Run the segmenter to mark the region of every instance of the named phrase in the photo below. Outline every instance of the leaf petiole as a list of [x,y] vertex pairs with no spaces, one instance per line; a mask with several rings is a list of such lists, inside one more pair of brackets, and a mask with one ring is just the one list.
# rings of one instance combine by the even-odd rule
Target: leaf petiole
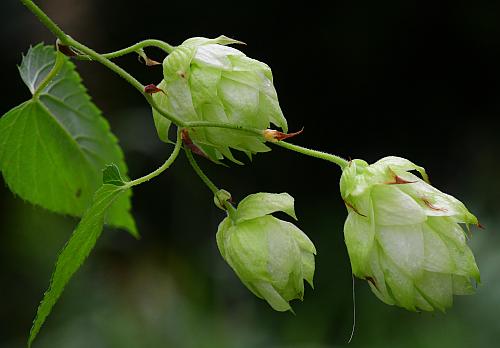
[[38,99],[38,98],[45,88],[53,79],[61,69],[63,66],[65,61],[64,57],[65,58],[64,54],[59,51],[57,51],[55,60],[54,65],[52,68],[42,81],[38,86],[33,93],[33,99]]
[[[148,39],[141,41],[130,46],[116,51],[102,54],[100,54],[103,58],[111,59],[123,56],[132,53],[136,53],[144,48],[149,47],[155,47],[160,49],[166,53],[171,53],[175,47],[163,41],[155,39]],[[93,60],[92,56],[84,55],[83,55],[73,57],[79,60]]]

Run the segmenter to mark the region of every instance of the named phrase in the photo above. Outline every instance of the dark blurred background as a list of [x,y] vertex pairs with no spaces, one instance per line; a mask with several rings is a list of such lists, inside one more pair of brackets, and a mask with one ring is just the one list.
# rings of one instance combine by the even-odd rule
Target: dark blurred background
[[[175,45],[192,36],[214,37],[223,34],[248,43],[239,49],[272,67],[280,102],[292,131],[305,127],[305,133],[292,142],[371,162],[387,155],[401,155],[425,167],[437,187],[463,200],[487,229],[474,229],[471,244],[484,280],[475,296],[455,297],[455,305],[446,314],[412,313],[382,304],[361,280],[356,283],[357,321],[352,347],[496,347],[500,338],[500,252],[499,222],[500,82],[500,2],[484,1],[417,2],[413,1],[338,1],[301,3],[261,1],[190,1],[46,0],[37,2],[67,33],[100,52],[116,50],[145,38],[159,38]],[[328,163],[275,148],[270,152],[256,156],[251,164],[226,168],[202,161],[201,165],[218,185],[231,191],[236,200],[257,191],[288,192],[295,197],[300,226],[318,247],[315,290],[307,289],[304,302],[294,302],[295,315],[275,312],[264,302],[254,297],[239,281],[219,255],[215,241],[215,231],[224,214],[212,205],[212,197],[181,156],[166,174],[134,190],[133,211],[143,239],[136,241],[123,231],[106,229],[90,258],[70,283],[38,338],[35,347],[243,347],[346,347],[353,319],[350,270],[342,232],[346,212],[338,192],[339,169]],[[23,347],[37,306],[47,286],[56,256],[78,222],[29,205],[9,192],[4,183],[0,185],[0,347]],[[108,119],[125,152],[131,178],[155,169],[166,157],[171,149],[157,140],[148,105],[134,89],[97,63],[76,63],[92,97]],[[16,72],[22,53],[38,42],[54,43],[54,38],[19,1],[10,0],[0,2],[1,54],[0,115],[31,96]],[[134,54],[115,60],[146,84],[160,81],[162,68],[141,65]],[[149,56],[161,61],[162,52],[150,48]]]

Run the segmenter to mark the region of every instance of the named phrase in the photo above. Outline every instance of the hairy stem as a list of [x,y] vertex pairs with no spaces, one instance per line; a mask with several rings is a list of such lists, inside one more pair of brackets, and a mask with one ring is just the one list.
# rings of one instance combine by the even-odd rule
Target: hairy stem
[[[210,180],[198,165],[194,158],[192,153],[189,149],[185,148],[185,152],[189,162],[192,167],[197,174],[205,184],[212,192],[215,196],[219,190],[215,184]],[[233,205],[227,201],[225,201],[224,206],[226,209],[229,216],[234,220],[236,211]]]
[[307,148],[292,144],[283,141],[280,141],[271,143],[282,147],[308,156],[313,157],[335,163],[341,167],[343,170],[349,163],[348,161],[339,156],[320,151]]
[[39,85],[33,93],[33,98],[36,99],[38,98],[45,88],[57,74],[63,66],[65,55],[58,51],[56,53],[56,57],[54,65],[52,68]]
[[182,143],[181,131],[182,130],[178,129],[177,134],[177,138],[174,149],[168,158],[164,163],[164,164],[154,171],[144,176],[129,182],[127,185],[128,187],[132,187],[143,183],[157,176],[170,167],[177,157],[180,151]]

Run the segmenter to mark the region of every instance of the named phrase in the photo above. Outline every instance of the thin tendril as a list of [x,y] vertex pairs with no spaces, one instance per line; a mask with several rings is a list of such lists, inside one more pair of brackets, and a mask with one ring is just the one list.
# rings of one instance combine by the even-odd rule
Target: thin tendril
[[355,278],[353,273],[351,273],[352,279],[352,290],[353,310],[353,321],[351,333],[349,339],[347,343],[351,343],[352,340],[354,335],[356,323],[356,307],[355,288]]

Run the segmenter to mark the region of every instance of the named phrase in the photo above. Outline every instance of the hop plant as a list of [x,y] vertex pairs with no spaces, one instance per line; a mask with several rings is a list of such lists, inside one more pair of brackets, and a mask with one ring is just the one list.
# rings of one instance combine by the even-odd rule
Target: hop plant
[[[214,195],[214,204],[229,214],[219,225],[216,238],[221,255],[245,285],[277,311],[291,311],[290,301],[304,297],[304,280],[313,286],[316,248],[307,236],[295,225],[272,216],[276,212],[283,212],[296,219],[293,198],[287,194],[258,193],[245,197],[235,209],[230,201],[230,193],[217,187],[196,163],[193,153],[207,157],[216,162],[225,158],[238,163],[231,150],[243,151],[248,156],[269,150],[264,141],[304,155],[335,163],[343,170],[339,188],[349,213],[343,230],[353,272],[356,276],[367,280],[372,290],[383,302],[413,310],[444,310],[452,305],[453,295],[471,294],[481,278],[473,255],[466,242],[466,235],[460,224],[480,224],[461,202],[431,186],[424,169],[403,158],[387,157],[371,165],[361,160],[348,161],[338,156],[282,141],[303,132],[288,133],[287,124],[279,105],[270,67],[226,45],[240,43],[224,36],[212,39],[198,37],[189,39],[176,48],[160,40],[145,40],[118,51],[101,54],[69,36],[31,0],[21,0],[57,37],[55,50],[42,44],[30,49],[19,67],[20,75],[32,94],[30,99],[13,108],[0,118],[0,171],[9,189],[24,200],[55,212],[82,217],[81,221],[60,253],[48,288],[38,308],[28,340],[30,346],[70,280],[90,254],[101,234],[105,224],[126,229],[135,237],[139,236],[130,208],[131,190],[151,180],[170,168],[183,149],[193,169]],[[170,155],[160,167],[140,177],[129,179],[123,153],[103,116],[88,94],[69,57],[101,63],[141,92],[153,109],[153,117],[160,139],[168,143],[171,123],[176,127],[175,145]],[[169,55],[163,61],[163,78],[161,83],[144,85],[109,59],[136,52],[147,66],[161,64],[148,58],[144,49],[151,46],[159,48]],[[422,179],[412,174],[412,170],[420,172]],[[271,123],[282,129],[269,129]]]
[[[157,87],[166,93],[156,93],[153,97],[157,103],[184,121],[200,121],[223,122],[263,130],[269,128],[271,122],[287,132],[287,124],[279,105],[271,70],[266,64],[248,57],[238,50],[224,45],[241,42],[222,36],[215,39],[208,39],[199,37],[188,39],[167,56],[163,62],[164,78]],[[189,130],[189,136],[195,145],[207,156],[216,162],[224,157],[241,164],[232,154],[230,148],[245,152],[250,158],[253,153],[269,151],[263,138],[243,132],[218,128],[194,128]],[[167,140],[170,122],[153,109],[153,114],[159,135],[162,140]]]
[[292,310],[289,301],[296,299],[303,299],[304,289],[303,279],[313,286],[315,246],[297,226],[269,215],[274,212],[281,211],[296,219],[293,205],[295,200],[288,194],[257,193],[248,196],[240,202],[233,216],[225,218],[220,224],[216,235],[218,247],[222,256],[235,272],[241,280],[257,297],[265,299],[274,310],[281,311]]
[[[429,184],[427,176],[424,169],[403,158],[393,157],[386,157],[371,165],[361,160],[354,160],[344,169],[340,182],[341,193],[349,212],[344,228],[345,239],[354,275],[367,281],[377,297],[387,304],[400,306],[412,311],[419,310],[431,311],[437,308],[442,311],[451,306],[453,294],[458,295],[470,294],[474,292],[473,281],[480,282],[480,275],[472,253],[466,243],[466,235],[459,223],[479,225],[477,218],[469,212],[463,203],[451,196],[441,192]],[[421,174],[424,180],[408,171],[415,170]]]

